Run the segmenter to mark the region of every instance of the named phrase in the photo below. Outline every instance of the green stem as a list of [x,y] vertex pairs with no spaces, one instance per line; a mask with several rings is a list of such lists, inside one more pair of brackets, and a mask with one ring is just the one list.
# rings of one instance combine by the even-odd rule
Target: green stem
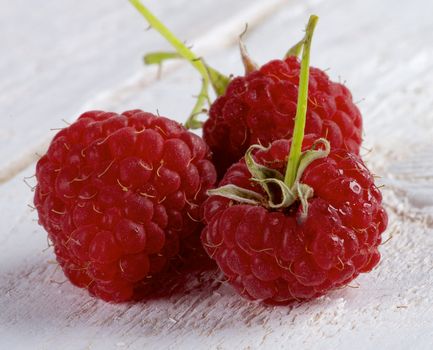
[[313,33],[318,20],[318,16],[311,15],[306,29],[306,33],[303,42],[303,48],[301,66],[299,81],[297,107],[294,130],[290,150],[284,181],[290,189],[293,185],[296,178],[300,160],[302,150],[302,146],[306,121],[306,116],[308,101],[309,70],[310,50]]
[[187,128],[190,124],[195,124],[200,123],[195,119],[199,113],[200,113],[205,102],[209,100],[208,95],[208,88],[210,81],[207,69],[201,59],[200,59],[180,40],[146,7],[142,4],[140,0],[130,0],[131,3],[147,21],[151,27],[158,31],[175,49],[180,56],[189,61],[192,66],[200,73],[203,78],[203,85],[196,103],[189,119],[186,124]]
[[159,32],[176,50],[180,55],[191,63],[199,72],[204,78],[208,76],[206,68],[202,61],[180,40],[154,15],[152,13],[149,9],[142,4],[140,0],[129,0],[134,6],[142,15],[148,22],[150,26]]

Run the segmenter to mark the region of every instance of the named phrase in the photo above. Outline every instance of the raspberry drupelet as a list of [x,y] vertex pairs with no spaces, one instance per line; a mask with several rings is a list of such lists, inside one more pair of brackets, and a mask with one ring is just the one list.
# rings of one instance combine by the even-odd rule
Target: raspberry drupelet
[[204,203],[204,218],[206,225],[201,236],[203,244],[210,257],[215,260],[229,282],[245,297],[270,303],[287,303],[306,300],[320,296],[332,290],[346,285],[361,273],[370,271],[378,264],[380,257],[378,247],[381,242],[381,235],[387,225],[387,215],[382,206],[382,195],[374,183],[374,178],[357,154],[341,148],[331,149],[332,143],[325,139],[304,138],[308,102],[309,54],[312,36],[318,18],[311,15],[302,44],[303,50],[295,122],[292,141],[284,139],[273,141],[268,147],[253,145],[248,148],[245,157],[228,169],[217,189],[209,191],[210,196]]
[[38,161],[36,171],[37,183],[34,200],[38,212],[40,224],[46,229],[53,244],[57,260],[69,280],[78,287],[86,288],[92,294],[107,301],[119,302],[139,298],[158,276],[170,267],[170,262],[192,254],[188,249],[200,249],[197,238],[201,228],[199,206],[205,198],[207,190],[213,186],[216,180],[216,172],[211,162],[208,148],[201,138],[189,132],[177,122],[137,110],[120,114],[93,111],[82,114],[76,122],[61,131],[54,137],[46,154]]

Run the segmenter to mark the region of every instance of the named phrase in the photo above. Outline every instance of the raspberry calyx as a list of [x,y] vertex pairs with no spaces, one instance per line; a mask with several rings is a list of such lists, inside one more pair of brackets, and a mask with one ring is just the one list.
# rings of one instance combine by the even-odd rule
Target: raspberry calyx
[[[258,183],[263,189],[266,196],[261,195],[254,191],[249,190],[232,184],[228,184],[208,191],[208,195],[213,196],[222,196],[236,201],[240,203],[259,205],[272,209],[279,209],[288,208],[294,204],[298,199],[301,203],[302,209],[300,220],[307,216],[308,212],[308,199],[314,195],[314,189],[300,181],[304,172],[311,163],[318,159],[325,158],[330,154],[330,143],[325,139],[321,138],[315,142],[310,149],[301,153],[299,164],[294,183],[290,187],[284,180],[284,176],[278,171],[256,162],[252,154],[256,150],[263,152],[268,152],[272,146],[264,147],[260,145],[252,145],[247,151],[245,157],[245,162],[249,171],[252,176],[251,181]],[[318,147],[321,143],[322,147]]]

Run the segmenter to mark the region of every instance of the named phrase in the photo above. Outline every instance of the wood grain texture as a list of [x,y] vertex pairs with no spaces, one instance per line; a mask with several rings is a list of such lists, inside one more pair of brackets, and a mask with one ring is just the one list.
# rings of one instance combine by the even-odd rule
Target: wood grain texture
[[[433,345],[433,160],[431,153],[433,142],[433,40],[432,3],[424,0],[406,2],[362,0],[329,0],[325,1],[290,2],[261,24],[250,29],[247,40],[251,53],[261,62],[283,54],[287,46],[298,39],[309,13],[316,12],[321,18],[313,44],[312,65],[331,68],[328,72],[332,78],[346,80],[363,113],[365,122],[365,158],[384,186],[384,200],[390,216],[390,224],[381,247],[382,261],[372,273],[360,277],[349,287],[334,292],[313,302],[284,307],[268,307],[242,300],[214,273],[191,277],[185,288],[187,293],[134,305],[112,305],[90,298],[86,293],[71,286],[56,266],[52,250],[47,248],[46,235],[35,223],[36,215],[26,204],[31,202],[32,194],[21,180],[35,171],[33,164],[0,187],[0,330],[0,348],[21,349],[192,349],[405,349],[431,349]],[[82,106],[122,110],[138,105],[182,120],[194,101],[183,97],[195,94],[200,82],[186,64],[170,67],[162,79],[149,85],[148,77],[138,64],[117,78],[120,84],[92,85],[92,93],[104,91],[95,98],[81,95],[67,108],[72,115]],[[236,46],[221,42],[220,48],[214,51],[208,42],[208,61],[226,72],[241,73]],[[139,57],[143,49],[129,48],[131,57]],[[27,95],[30,104],[38,102],[31,95]],[[61,103],[51,111],[62,112]],[[125,9],[113,1],[113,9]],[[133,18],[134,14],[128,11],[124,18]],[[20,147],[26,147],[22,135]]]

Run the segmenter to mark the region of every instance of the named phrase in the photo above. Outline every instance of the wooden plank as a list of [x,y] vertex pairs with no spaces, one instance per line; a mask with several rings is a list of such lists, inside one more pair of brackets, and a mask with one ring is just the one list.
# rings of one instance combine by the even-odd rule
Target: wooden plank
[[[98,97],[107,95],[107,91],[119,89],[126,81],[134,80],[137,73],[146,83],[139,88],[152,84],[156,77],[155,69],[143,69],[141,59],[144,53],[158,49],[168,49],[168,45],[155,32],[145,32],[147,24],[127,1],[109,0],[103,2],[47,1],[32,8],[26,1],[9,2],[2,0],[3,4],[0,14],[0,40],[2,47],[0,58],[0,100],[2,124],[0,131],[0,182],[8,179],[35,159],[35,153],[44,150],[48,139],[53,135],[48,130],[65,126],[61,119],[72,120],[89,107],[102,108],[97,105]],[[273,0],[265,2],[259,0],[221,1],[204,0],[189,6],[190,2],[183,0],[173,2],[152,0],[145,2],[182,38],[188,38],[198,43],[203,50],[217,50],[228,43],[241,32],[245,22],[258,23],[287,0]],[[215,41],[216,33],[221,34],[221,39]]]
[[[228,285],[218,283],[219,276],[210,274],[204,276],[205,283],[199,289],[197,278],[192,275],[187,288],[188,294],[174,296],[168,299],[132,305],[111,305],[92,299],[84,292],[64,283],[64,277],[55,265],[47,263],[54,258],[51,250],[42,251],[47,247],[44,231],[34,223],[35,213],[24,204],[31,200],[31,194],[22,183],[22,177],[33,173],[33,165],[0,188],[0,223],[0,348],[73,349],[144,349],[148,348],[189,349],[243,349],[247,348],[282,349],[292,348],[311,349],[431,349],[433,342],[433,198],[432,164],[433,88],[429,81],[429,74],[433,67],[433,49],[428,44],[433,26],[429,16],[433,5],[423,0],[408,2],[360,0],[353,1],[331,0],[290,5],[255,30],[250,31],[247,41],[251,52],[262,62],[282,54],[289,42],[297,39],[309,13],[316,12],[321,18],[314,44],[313,65],[332,68],[329,75],[346,79],[356,98],[365,99],[360,105],[365,118],[366,144],[374,149],[365,156],[373,170],[382,176],[385,203],[390,215],[390,225],[385,235],[392,238],[381,247],[382,262],[372,273],[360,277],[349,287],[332,293],[315,301],[286,307],[267,307],[240,299]],[[145,92],[140,89],[141,77],[134,78],[97,99],[97,104],[121,110],[134,103],[182,118],[189,110],[189,100],[179,96],[195,93],[198,83],[192,76],[190,68],[186,66],[158,82]],[[211,63],[228,71],[239,70],[236,48],[230,47],[208,58]],[[393,11],[385,21],[381,16],[388,11]]]

